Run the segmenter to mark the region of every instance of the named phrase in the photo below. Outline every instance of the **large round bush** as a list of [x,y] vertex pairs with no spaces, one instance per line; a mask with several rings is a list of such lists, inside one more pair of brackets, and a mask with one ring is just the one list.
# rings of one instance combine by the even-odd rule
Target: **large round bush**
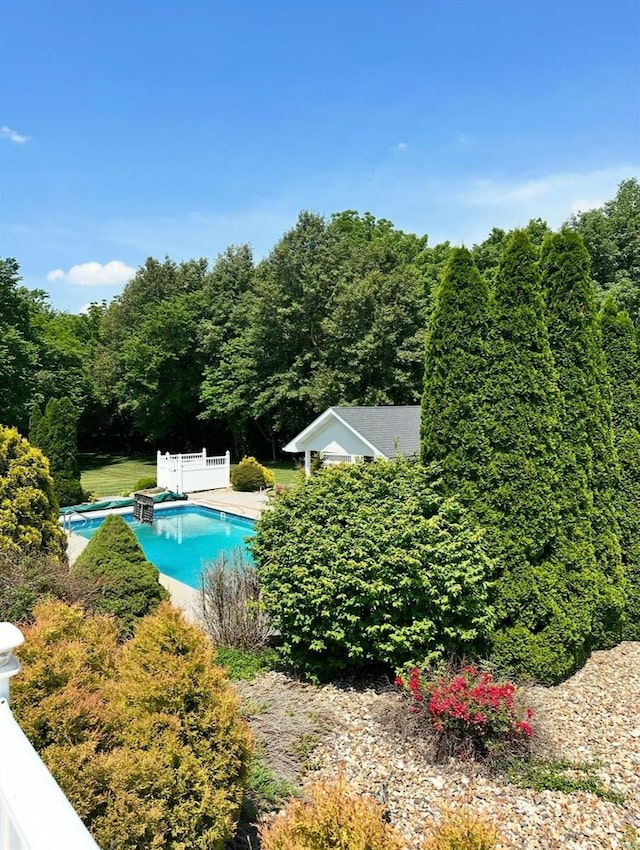
[[275,482],[275,478],[273,472],[261,464],[254,457],[244,457],[237,466],[232,469],[230,477],[233,490],[241,491],[255,491],[273,486]]
[[493,625],[493,610],[489,603],[492,563],[484,551],[481,531],[469,524],[458,502],[442,497],[427,468],[404,461],[380,461],[370,464],[335,467],[320,471],[293,492],[283,494],[260,519],[251,547],[263,587],[263,600],[275,626],[281,630],[283,655],[301,672],[321,679],[371,663],[382,663],[398,667],[407,662],[456,653],[472,655],[482,647]]

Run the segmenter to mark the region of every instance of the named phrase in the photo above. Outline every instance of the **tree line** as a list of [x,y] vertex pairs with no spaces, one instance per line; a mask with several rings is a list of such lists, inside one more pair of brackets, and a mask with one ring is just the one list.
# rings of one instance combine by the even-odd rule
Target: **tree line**
[[[86,314],[75,315],[51,309],[44,292],[21,287],[18,262],[0,259],[0,420],[25,432],[35,403],[44,410],[50,398],[69,398],[76,409],[80,449],[139,449],[147,446],[181,450],[202,445],[231,447],[236,455],[276,456],[283,444],[327,406],[338,404],[419,404],[422,394],[426,321],[433,308],[433,293],[453,248],[447,241],[430,247],[426,236],[403,232],[387,220],[347,210],[327,218],[305,211],[262,261],[255,262],[249,245],[230,246],[215,260],[193,259],[182,262],[149,258],[119,296],[108,303],[93,304]],[[624,307],[635,324],[640,310],[640,186],[636,180],[623,181],[615,198],[601,208],[576,215],[567,225],[584,238],[598,295],[615,297],[614,311]],[[495,227],[484,242],[473,246],[470,252],[483,278],[493,286],[508,233]],[[538,251],[550,228],[538,218],[525,227],[534,251]]]

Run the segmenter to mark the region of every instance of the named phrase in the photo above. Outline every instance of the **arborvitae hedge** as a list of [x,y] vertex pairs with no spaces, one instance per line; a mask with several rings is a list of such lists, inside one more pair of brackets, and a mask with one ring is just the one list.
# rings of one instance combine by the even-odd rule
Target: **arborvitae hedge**
[[594,606],[593,640],[596,647],[611,647],[620,640],[621,618],[625,603],[624,581],[618,537],[616,502],[619,485],[619,472],[614,444],[611,416],[611,395],[596,312],[595,291],[591,276],[589,255],[579,234],[566,228],[545,238],[541,255],[541,268],[546,296],[550,341],[563,400],[561,425],[563,440],[573,448],[579,467],[583,469],[592,498],[591,522],[593,543],[597,564]]
[[477,496],[489,457],[489,445],[483,422],[486,411],[489,374],[487,344],[490,325],[490,307],[488,286],[482,278],[467,248],[454,248],[451,254],[442,278],[435,292],[434,307],[427,333],[421,433],[421,455],[424,465],[435,461],[440,464],[446,491],[455,493],[465,505],[472,503]]
[[621,471],[621,478],[618,502],[618,513],[620,541],[627,582],[627,595],[622,637],[626,640],[640,640],[640,433],[634,429],[629,429],[616,441]]
[[611,382],[613,402],[612,413],[621,478],[617,502],[620,546],[627,583],[627,599],[623,629],[623,638],[630,640],[640,640],[640,433],[640,387],[638,381],[638,347],[634,326],[627,312],[618,309],[613,297],[609,295],[605,300],[599,314],[599,320],[607,369]]
[[563,464],[559,463],[559,397],[548,338],[535,250],[524,232],[516,231],[507,244],[496,276],[494,318],[491,336],[492,397],[484,427],[491,444],[491,456],[484,475],[485,498],[478,503],[477,512],[502,561],[503,572],[498,582],[498,624],[491,653],[499,667],[511,668],[548,683],[570,673],[583,658],[590,617],[580,618],[579,606],[573,600],[564,569],[555,554],[561,514],[558,498]]
[[29,425],[28,439],[32,446],[39,448],[42,448],[43,438],[43,425],[44,419],[41,408],[38,404],[34,404],[32,408]]
[[61,555],[64,551],[64,535],[58,523],[58,506],[53,489],[48,462],[39,449],[33,447],[14,429],[0,426],[0,549],[9,551],[29,548]]
[[93,581],[95,593],[90,605],[96,612],[113,614],[120,622],[124,634],[130,633],[136,620],[153,610],[167,595],[158,580],[159,574],[157,568],[147,560],[132,531],[121,516],[112,515],[107,517],[78,558],[73,567],[73,573],[83,579]]
[[640,380],[638,358],[638,347],[634,325],[627,311],[619,310],[613,296],[609,294],[604,301],[598,316],[602,337],[602,342],[612,393],[612,419],[615,432],[620,436],[630,428],[640,429]]
[[54,490],[60,506],[76,504],[82,501],[83,497],[78,459],[76,412],[70,400],[65,397],[61,399],[53,398],[49,400],[43,417],[39,415],[39,408],[34,405],[30,423],[30,431],[34,436],[38,446],[49,459],[50,469],[54,482]]

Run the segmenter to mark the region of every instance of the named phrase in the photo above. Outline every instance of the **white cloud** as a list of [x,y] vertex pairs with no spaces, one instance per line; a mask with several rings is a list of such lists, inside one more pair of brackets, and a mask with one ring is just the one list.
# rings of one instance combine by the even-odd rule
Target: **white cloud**
[[634,172],[628,167],[606,169],[583,173],[561,172],[526,180],[508,182],[489,179],[477,180],[464,192],[461,199],[471,206],[477,205],[502,207],[538,205],[542,208],[546,205],[559,201],[564,204],[566,212],[573,211],[577,205],[587,204],[589,209],[596,205],[600,205],[600,201],[584,201],[578,199],[590,196],[611,196],[611,189],[620,180]]
[[20,134],[10,128],[6,126],[0,126],[0,138],[5,138],[15,143],[22,144],[27,143],[28,137]]
[[603,206],[605,202],[604,200],[587,200],[581,199],[573,202],[571,206],[571,212],[576,214],[599,208]]
[[405,142],[401,141],[394,145],[390,146],[390,150],[394,152],[397,152],[402,151],[408,148],[408,144]]
[[50,282],[62,281],[81,286],[119,286],[128,282],[135,275],[136,269],[129,266],[118,260],[113,260],[103,265],[97,262],[90,262],[74,265],[66,272],[61,269],[54,269],[47,274],[46,279]]

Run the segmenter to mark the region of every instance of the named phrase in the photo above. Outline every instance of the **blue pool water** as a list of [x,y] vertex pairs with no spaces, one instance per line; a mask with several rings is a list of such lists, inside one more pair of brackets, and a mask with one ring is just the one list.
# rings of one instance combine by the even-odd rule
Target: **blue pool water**
[[[153,526],[143,525],[133,519],[133,513],[122,516],[132,528],[148,560],[155,564],[160,572],[197,589],[199,585],[201,572],[208,563],[216,560],[219,553],[230,553],[235,549],[242,548],[245,559],[250,560],[246,539],[254,534],[254,522],[250,519],[195,505],[181,507],[155,509]],[[75,521],[71,523],[71,530],[89,540],[105,518],[101,517]]]

